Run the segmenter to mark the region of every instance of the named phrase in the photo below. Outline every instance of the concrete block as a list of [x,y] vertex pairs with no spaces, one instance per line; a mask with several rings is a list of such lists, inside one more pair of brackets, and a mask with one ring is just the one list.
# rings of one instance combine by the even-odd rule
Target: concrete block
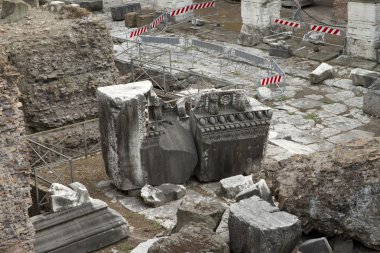
[[230,207],[230,216],[228,221],[231,252],[258,252],[262,253],[281,252],[291,252],[298,242],[302,235],[301,223],[296,216],[290,214],[282,211],[256,196],[251,197],[251,198],[243,200],[238,203],[234,204]]
[[131,12],[136,12],[141,11],[141,4],[139,3],[129,3],[127,4],[120,5],[118,6],[114,6],[110,8],[111,10],[111,15],[113,20],[116,21],[120,21],[125,19],[125,15]]
[[331,65],[324,63],[323,63],[317,67],[314,71],[310,73],[310,80],[312,84],[317,84],[322,82],[325,80],[333,77],[333,68]]
[[137,17],[138,13],[136,12],[131,12],[125,15],[125,26],[128,27],[136,27],[137,25]]
[[292,56],[293,54],[293,52],[291,46],[284,43],[270,43],[269,46],[269,55],[271,56],[275,56],[284,58],[288,58]]
[[137,15],[136,19],[137,27],[141,27],[151,23],[155,19],[154,14],[140,14],[142,15]]
[[368,88],[368,92],[364,94],[363,101],[363,111],[368,114],[378,117],[380,117],[380,79],[377,79],[377,80],[372,86]]
[[366,70],[364,69],[356,68],[351,71],[350,76],[353,82],[353,85],[358,86],[362,86],[366,88],[367,88],[373,84],[376,80],[376,79],[380,78],[380,73],[378,72]]

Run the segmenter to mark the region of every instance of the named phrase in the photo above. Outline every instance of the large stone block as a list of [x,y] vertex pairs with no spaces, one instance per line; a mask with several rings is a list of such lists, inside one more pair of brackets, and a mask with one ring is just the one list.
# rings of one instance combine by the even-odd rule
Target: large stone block
[[189,179],[197,162],[197,154],[193,139],[187,123],[187,117],[178,117],[177,109],[167,108],[157,96],[150,81],[132,83],[98,88],[99,114],[99,127],[101,135],[103,157],[107,174],[118,188],[124,190],[138,189],[147,184],[154,185],[160,185],[164,183],[183,184]]
[[15,22],[26,16],[29,8],[30,7],[28,4],[21,0],[3,0],[2,3],[2,7],[1,18],[0,23],[3,22]]
[[79,4],[80,7],[86,9],[90,11],[102,11],[103,9],[103,1],[101,0],[76,0],[72,2],[78,4]]
[[122,239],[126,238],[129,230],[127,221],[117,212],[109,208],[107,204],[100,200],[94,199],[89,202],[80,206],[68,209],[60,212],[43,214],[32,217],[32,222],[36,232],[35,251],[37,253],[47,252],[62,253],[79,253],[90,252],[112,244]]
[[175,227],[172,231],[178,231],[184,226],[192,222],[197,223],[204,223],[208,227],[213,230],[217,228],[221,220],[222,216],[225,211],[227,207],[219,202],[215,200],[211,200],[207,201],[203,200],[195,200],[189,197],[185,197],[182,201],[180,206],[177,212],[177,222]]
[[367,93],[364,94],[363,99],[363,111],[368,114],[378,117],[380,117],[380,77],[373,85],[369,87]]
[[141,27],[151,23],[155,18],[153,14],[144,14],[140,15],[137,15],[136,20],[137,27]]
[[317,84],[322,82],[325,80],[333,77],[333,68],[331,65],[324,63],[320,64],[315,70],[310,73],[310,80],[312,84]]
[[207,90],[202,93],[194,109],[191,112],[190,120],[192,132],[196,143],[199,159],[195,174],[200,181],[215,181],[240,174],[247,175],[260,168],[268,135],[270,121],[272,113],[268,107],[263,106],[255,100],[247,98],[243,90]]
[[367,88],[373,84],[379,77],[380,79],[380,73],[378,72],[366,70],[364,69],[356,68],[351,71],[350,76],[353,82],[353,85],[360,86]]
[[203,224],[198,224],[192,223],[185,226],[177,233],[173,234],[169,237],[161,239],[157,241],[149,248],[148,253],[185,253],[183,252],[192,253],[229,253],[230,251],[228,245],[216,234],[213,231]]
[[118,6],[114,6],[110,8],[111,10],[112,19],[115,21],[119,21],[124,20],[126,14],[127,14],[131,12],[137,12],[141,10],[141,4],[139,3],[129,3],[127,4],[120,5]]
[[228,223],[229,228],[230,244],[232,252],[247,253],[270,253],[274,252],[291,253],[301,237],[302,231],[300,222],[296,216],[281,211],[267,202],[255,196],[251,197],[251,198],[243,200],[238,203],[232,205],[230,209],[230,215]]

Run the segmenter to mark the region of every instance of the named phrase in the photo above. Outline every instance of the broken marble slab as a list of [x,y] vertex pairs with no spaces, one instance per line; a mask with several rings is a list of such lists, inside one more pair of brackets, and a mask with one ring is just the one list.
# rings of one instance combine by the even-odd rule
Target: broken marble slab
[[176,200],[183,198],[186,194],[186,189],[184,186],[180,185],[171,184],[167,183],[156,187],[149,185],[145,185],[141,190],[141,196],[146,204],[151,205],[149,206],[157,207],[171,201]]
[[328,142],[329,141],[336,144],[341,144],[350,142],[361,139],[369,139],[373,137],[374,137],[375,134],[371,132],[359,130],[353,130],[328,138]]
[[314,150],[309,147],[305,145],[300,144],[295,142],[283,139],[271,139],[273,140],[269,140],[269,142],[282,148],[294,154],[311,154],[315,152],[315,150]]
[[312,84],[316,84],[320,83],[325,80],[333,77],[333,67],[330,65],[326,63],[321,63],[316,69],[310,73],[309,77]]
[[225,178],[221,180],[220,181],[222,193],[225,197],[232,199],[242,191],[247,189],[253,186],[253,181],[251,176],[244,177],[243,175],[238,175],[226,178]]

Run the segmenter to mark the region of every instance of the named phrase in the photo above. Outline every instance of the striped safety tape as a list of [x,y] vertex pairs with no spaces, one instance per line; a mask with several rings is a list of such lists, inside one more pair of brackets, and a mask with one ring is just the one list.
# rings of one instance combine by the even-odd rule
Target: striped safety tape
[[292,21],[276,18],[275,18],[274,22],[281,25],[288,26],[296,28],[300,28],[300,23]]
[[217,4],[213,1],[209,2],[202,3],[189,5],[175,10],[171,11],[170,16],[175,16],[180,15],[189,11],[194,10],[202,9],[206,8],[215,7],[216,5]]
[[281,82],[282,80],[282,76],[280,75],[276,75],[278,76],[274,76],[266,78],[261,79],[261,85],[264,86],[272,84],[277,84]]
[[337,28],[334,28],[325,26],[311,25],[311,30],[319,32],[326,33],[339,36],[341,35],[341,30]]
[[166,14],[163,14],[161,15],[157,18],[150,24],[150,28],[152,29],[157,27],[160,23],[164,21],[165,15]]
[[132,37],[138,36],[142,34],[147,32],[148,30],[148,26],[144,26],[144,27],[139,28],[133,31],[129,34],[129,38],[134,38]]

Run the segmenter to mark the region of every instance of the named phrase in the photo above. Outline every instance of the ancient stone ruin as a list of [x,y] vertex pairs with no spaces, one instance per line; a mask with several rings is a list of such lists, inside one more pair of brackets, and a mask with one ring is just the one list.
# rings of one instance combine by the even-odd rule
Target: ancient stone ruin
[[172,108],[169,104],[165,104],[157,96],[150,81],[98,88],[99,110],[99,123],[102,141],[102,147],[107,173],[119,189],[126,190],[139,189],[146,184],[157,185],[165,183],[184,184],[193,173],[202,181],[215,181],[223,178],[240,174],[249,174],[259,169],[264,155],[272,113],[269,108],[260,105],[256,100],[247,98],[242,90],[206,90],[198,97],[194,107],[190,113],[190,120],[185,111],[184,105]]

